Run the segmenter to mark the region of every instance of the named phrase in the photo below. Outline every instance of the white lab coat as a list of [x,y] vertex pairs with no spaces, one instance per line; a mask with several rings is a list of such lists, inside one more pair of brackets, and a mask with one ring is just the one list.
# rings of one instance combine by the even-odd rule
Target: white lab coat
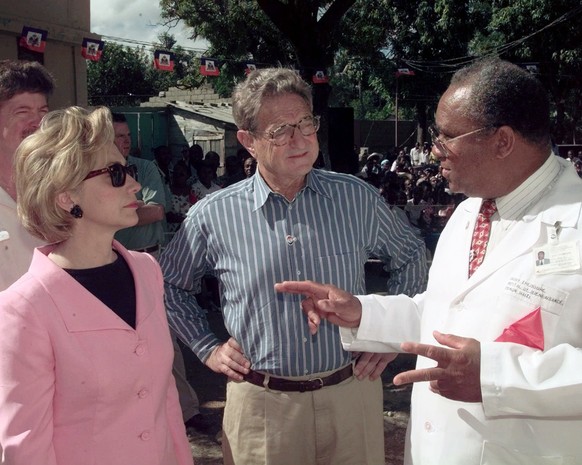
[[[535,275],[536,248],[546,244],[556,222],[561,222],[559,244],[576,240],[577,259],[581,260],[582,218],[582,182],[573,170],[565,168],[551,191],[536,203],[490,252],[479,269],[468,279],[467,274],[471,235],[480,205],[481,199],[469,199],[459,206],[447,225],[438,243],[430,273],[427,291],[413,299],[403,296],[361,296],[364,310],[361,325],[357,330],[341,329],[345,349],[368,351],[399,351],[399,342],[407,340],[436,344],[432,330],[478,339],[481,343],[481,372],[482,404],[452,401],[430,391],[426,382],[414,385],[405,463],[417,465],[451,465],[504,464],[519,465],[582,464],[582,270]],[[541,307],[545,343],[544,352],[521,344],[493,341],[510,325],[535,310]],[[434,366],[434,361],[419,356],[418,368]]]

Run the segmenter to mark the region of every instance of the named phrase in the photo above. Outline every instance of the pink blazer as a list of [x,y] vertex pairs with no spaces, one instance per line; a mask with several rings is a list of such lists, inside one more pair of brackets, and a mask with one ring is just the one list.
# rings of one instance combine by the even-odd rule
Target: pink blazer
[[115,241],[114,248],[125,258],[134,275],[136,292],[136,330],[132,328],[47,257],[52,245],[36,249],[28,272],[8,289],[0,294],[0,445],[4,453],[4,463],[15,465],[193,465],[192,455],[186,436],[174,380],[172,376],[173,349],[163,303],[163,282],[159,266],[151,256],[128,251]]

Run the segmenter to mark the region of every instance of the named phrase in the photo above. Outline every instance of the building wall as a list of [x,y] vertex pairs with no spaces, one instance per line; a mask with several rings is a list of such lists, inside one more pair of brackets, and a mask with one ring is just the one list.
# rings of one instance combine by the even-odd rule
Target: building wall
[[[232,123],[228,123],[212,115],[212,108],[226,108],[230,115],[231,98],[221,98],[214,90],[210,83],[206,82],[199,87],[191,89],[181,89],[173,87],[141,104],[141,108],[153,107],[158,108],[171,103],[179,102],[187,107],[169,106],[168,143],[174,159],[179,159],[183,146],[196,144],[200,145],[205,153],[211,150],[219,154],[221,162],[218,175],[222,174],[225,157],[236,154],[237,150],[241,147],[236,138],[236,126]],[[200,104],[206,107],[200,109]]]
[[84,36],[97,39],[101,37],[90,32],[90,0],[20,0],[16,1],[0,0],[0,59],[17,59],[19,55],[18,42],[24,25],[48,31],[46,50],[40,60],[56,79],[56,89],[49,102],[52,109],[73,105],[86,106],[88,101],[87,88],[87,68],[86,61],[81,55],[81,46]]
[[155,97],[151,97],[148,101],[141,104],[142,107],[147,106],[153,106],[155,107],[167,104],[169,102],[174,102],[179,101],[190,104],[198,103],[199,104],[231,104],[231,98],[223,98],[216,94],[211,84],[205,81],[200,87],[191,89],[181,89],[174,87],[169,88],[167,91],[161,92],[159,96]]

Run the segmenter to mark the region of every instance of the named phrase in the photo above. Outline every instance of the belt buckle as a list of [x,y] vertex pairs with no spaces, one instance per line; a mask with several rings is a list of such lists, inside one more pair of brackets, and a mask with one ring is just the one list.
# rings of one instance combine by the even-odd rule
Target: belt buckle
[[[324,387],[324,382],[322,378],[314,378],[308,380],[300,385],[300,392],[304,392],[308,391],[309,392],[313,391],[318,390]],[[311,384],[315,382],[319,382],[319,385],[315,384],[315,385]]]

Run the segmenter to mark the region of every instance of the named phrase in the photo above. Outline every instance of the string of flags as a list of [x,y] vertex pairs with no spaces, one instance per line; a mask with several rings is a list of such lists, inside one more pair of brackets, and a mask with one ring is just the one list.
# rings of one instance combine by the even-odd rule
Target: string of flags
[[[28,50],[39,53],[44,53],[47,42],[48,31],[28,26],[23,26],[19,42],[19,46]],[[81,54],[85,59],[93,61],[99,61],[102,56],[105,42],[101,40],[86,37],[82,39]],[[172,72],[174,71],[175,57],[173,53],[165,50],[155,50],[153,65],[156,69]],[[199,70],[201,75],[215,77],[220,75],[220,70],[225,61],[205,56],[200,58],[200,65]],[[311,80],[315,84],[325,84],[329,82],[329,76],[325,68],[316,68],[312,70]],[[539,63],[533,63],[519,63],[517,64],[533,74],[539,74],[540,70]],[[252,61],[239,63],[246,75],[257,69],[257,65]],[[401,67],[396,70],[395,75],[397,78],[401,76],[415,76],[415,71],[409,68]]]
[[[47,41],[48,31],[27,26],[23,26],[19,44],[20,46],[33,52],[44,53]],[[100,60],[102,56],[105,43],[101,40],[86,37],[82,39],[81,53],[84,58],[95,62]],[[155,50],[153,65],[156,69],[173,72],[175,64],[175,57],[173,53],[165,50]],[[199,70],[201,75],[215,77],[220,75],[220,70],[225,61],[223,60],[204,56],[200,58],[200,65]],[[320,68],[311,69],[311,79],[314,84],[325,84],[329,82],[329,76],[327,71],[324,67]],[[257,69],[257,64],[252,61],[238,63],[244,73],[248,74]],[[415,72],[408,68],[398,68],[395,74],[397,77],[403,75],[414,76]],[[529,63],[528,69],[532,72],[535,64]]]
[[[28,26],[23,26],[19,44],[22,47],[31,51],[39,53],[44,53],[47,41],[48,31]],[[85,59],[97,62],[101,59],[105,45],[104,41],[86,37],[82,39],[81,54]],[[165,50],[154,50],[154,57],[153,66],[157,69],[165,71],[174,71],[175,57],[173,53]],[[202,75],[207,76],[219,76],[221,67],[225,61],[209,57],[201,57],[199,70]],[[313,84],[323,84],[329,82],[329,78],[326,68],[318,68],[313,70],[312,78]],[[249,61],[241,64],[246,75],[257,69],[256,63]]]

